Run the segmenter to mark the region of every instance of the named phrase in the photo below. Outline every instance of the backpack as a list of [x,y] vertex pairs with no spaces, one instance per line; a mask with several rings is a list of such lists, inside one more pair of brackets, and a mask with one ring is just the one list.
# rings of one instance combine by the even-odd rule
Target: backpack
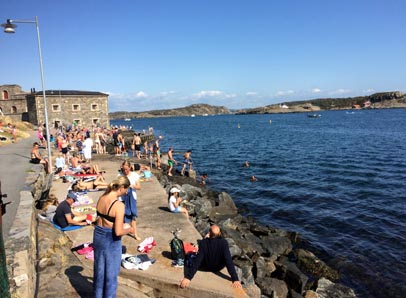
[[171,259],[172,259],[178,262],[178,261],[182,260],[181,262],[183,263],[184,256],[185,256],[184,252],[183,241],[177,237],[177,232],[179,231],[175,231],[174,233],[173,231],[173,238],[170,242],[171,254]]
[[183,259],[184,257],[183,241],[178,238],[176,236],[171,240],[170,244],[171,250],[171,257],[174,261],[175,260]]

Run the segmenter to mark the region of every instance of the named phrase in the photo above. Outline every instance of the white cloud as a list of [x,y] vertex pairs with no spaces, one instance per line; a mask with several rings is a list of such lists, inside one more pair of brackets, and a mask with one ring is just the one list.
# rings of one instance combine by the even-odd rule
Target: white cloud
[[135,98],[144,98],[148,97],[148,93],[147,95],[144,91],[140,91],[135,94]]
[[256,96],[259,94],[256,92],[246,92],[245,95],[248,96]]
[[330,95],[337,95],[351,93],[351,90],[347,89],[339,89],[329,92]]
[[310,91],[313,93],[320,93],[322,90],[318,88],[314,88]]
[[293,90],[289,90],[285,91],[277,91],[276,95],[278,96],[282,96],[291,95],[295,93]]
[[176,91],[164,91],[159,93],[161,94],[159,95],[163,96],[167,96],[171,95],[176,94]]
[[362,90],[363,93],[372,93],[376,91],[373,89],[368,89],[366,90]]
[[211,91],[201,91],[192,95],[193,98],[198,99],[211,99],[215,98],[220,99],[224,99],[233,98],[237,96],[234,94],[229,94],[222,91],[219,91],[213,90]]

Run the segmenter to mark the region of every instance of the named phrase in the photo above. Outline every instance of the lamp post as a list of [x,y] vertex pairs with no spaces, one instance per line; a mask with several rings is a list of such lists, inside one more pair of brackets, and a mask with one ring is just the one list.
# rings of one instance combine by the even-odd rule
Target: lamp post
[[38,49],[39,54],[40,68],[42,87],[43,98],[44,108],[44,113],[46,128],[47,140],[48,158],[49,172],[51,172],[52,168],[51,143],[50,145],[50,135],[48,119],[47,102],[46,97],[44,77],[43,69],[42,54],[40,40],[40,34],[39,29],[38,18],[36,15],[35,20],[14,20],[8,19],[6,23],[1,25],[4,29],[4,33],[15,33],[14,29],[18,26],[12,23],[28,23],[35,24],[36,28],[37,35]]

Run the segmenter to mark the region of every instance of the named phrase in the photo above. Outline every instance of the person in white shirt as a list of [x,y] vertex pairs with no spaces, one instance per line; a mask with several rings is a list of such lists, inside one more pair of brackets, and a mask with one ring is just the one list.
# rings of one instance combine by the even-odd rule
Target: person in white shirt
[[92,153],[93,141],[90,137],[86,137],[85,141],[83,143],[83,151],[84,157],[86,160],[86,162],[90,162],[92,157]]
[[174,187],[170,189],[170,195],[169,199],[168,206],[171,212],[178,213],[184,213],[186,216],[188,220],[189,216],[188,212],[186,208],[180,206],[182,199],[183,198],[179,197],[180,190],[178,188]]

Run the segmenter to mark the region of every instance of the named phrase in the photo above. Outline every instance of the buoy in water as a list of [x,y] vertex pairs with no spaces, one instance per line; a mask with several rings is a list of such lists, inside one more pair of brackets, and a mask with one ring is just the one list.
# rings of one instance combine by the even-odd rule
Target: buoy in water
[[269,120],[269,124],[273,123],[272,122],[272,120]]

